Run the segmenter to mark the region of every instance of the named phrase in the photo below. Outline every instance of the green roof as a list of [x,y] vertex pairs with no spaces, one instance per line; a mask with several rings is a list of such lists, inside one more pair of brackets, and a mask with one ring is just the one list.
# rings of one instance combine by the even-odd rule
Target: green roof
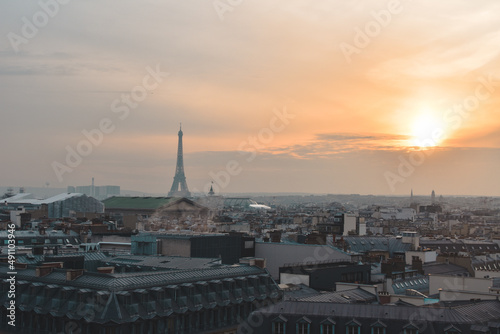
[[156,209],[168,203],[178,200],[180,198],[174,197],[133,197],[117,196],[108,198],[103,201],[106,209]]

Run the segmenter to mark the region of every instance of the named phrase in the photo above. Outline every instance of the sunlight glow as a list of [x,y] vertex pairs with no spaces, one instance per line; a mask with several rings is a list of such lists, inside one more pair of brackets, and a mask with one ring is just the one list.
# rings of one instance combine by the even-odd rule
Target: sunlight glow
[[423,111],[419,112],[413,121],[411,127],[411,146],[415,146],[423,148],[430,147],[434,147],[439,145],[443,141],[445,132],[443,119],[439,117],[437,113],[429,109],[424,109]]

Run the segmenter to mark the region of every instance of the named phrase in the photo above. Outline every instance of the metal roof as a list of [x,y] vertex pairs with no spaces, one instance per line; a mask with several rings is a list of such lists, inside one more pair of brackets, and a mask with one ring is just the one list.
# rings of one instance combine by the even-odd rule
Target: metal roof
[[428,276],[422,276],[418,275],[420,276],[416,276],[404,279],[398,279],[393,281],[392,286],[395,294],[402,295],[406,294],[406,290],[415,290],[421,292],[429,292],[429,281]]
[[282,291],[285,292],[283,296],[284,300],[296,300],[301,299],[307,297],[314,296],[320,294],[319,292],[303,284],[297,284],[299,285],[291,284],[280,284],[279,286]]
[[391,257],[393,256],[395,252],[403,252],[411,250],[412,245],[402,243],[402,239],[398,239],[394,237],[370,237],[348,236],[343,236],[344,240],[349,246],[351,252],[365,253],[371,251],[388,251]]
[[[267,274],[267,270],[252,266],[222,265],[221,267],[183,270],[162,271],[154,272],[150,271],[146,272],[140,272],[108,274],[89,272],[71,281],[66,281],[66,270],[60,269],[55,269],[48,275],[41,277],[36,277],[35,273],[35,269],[30,268],[17,271],[17,280],[22,280],[31,281],[34,279],[39,282],[49,284],[69,285],[79,288],[88,288],[101,290],[116,291],[134,290],[140,288],[148,288],[156,286],[165,286],[171,284],[180,284],[188,282],[206,281],[215,279],[236,277],[241,276]],[[0,275],[6,276],[8,271],[8,266],[0,266]]]
[[3,202],[7,201],[7,203],[14,203],[23,204],[23,203],[35,205],[48,204],[56,202],[63,201],[70,198],[77,197],[88,197],[87,195],[80,193],[63,193],[50,197],[46,199],[40,199],[26,198],[30,196],[25,196],[16,198],[16,196],[6,199],[2,200]]
[[436,274],[457,275],[462,275],[467,274],[468,276],[468,272],[467,269],[461,266],[454,264],[450,263],[446,263],[430,262],[432,263],[427,263],[423,264],[423,268],[424,272],[425,275],[432,274]]
[[266,308],[259,309],[256,313],[272,316],[273,315],[289,315],[310,316],[310,315],[326,317],[332,316],[345,318],[366,319],[378,319],[384,321],[410,319],[414,318],[417,312],[419,320],[433,322],[438,321],[451,323],[472,324],[477,324],[500,319],[500,301],[494,300],[490,300],[451,308],[443,307],[416,306],[367,304],[349,304],[334,302],[328,302],[284,301]]
[[[15,233],[16,238],[52,238],[57,237],[62,238],[75,237],[79,237],[78,233],[70,230],[68,235],[62,231],[58,230],[47,230],[44,234],[40,234],[39,230],[16,230]],[[0,239],[8,238],[9,233],[5,230],[0,230]]]
[[219,258],[198,258],[175,256],[150,256],[128,255],[125,257],[103,257],[102,260],[106,265],[129,265],[160,268],[175,270],[173,269],[180,270],[195,269],[217,267],[221,266]]
[[7,198],[1,199],[2,204],[3,203],[7,202],[8,203],[15,203],[20,200],[22,199],[26,200],[30,199],[29,200],[33,199],[33,195],[30,193],[20,193],[13,196]]
[[420,238],[420,246],[424,248],[439,249],[442,253],[457,252],[499,252],[500,248],[498,244],[488,241],[475,240],[451,239],[450,240],[444,239],[439,240],[437,239],[432,239]]
[[345,303],[349,304],[354,303],[371,303],[377,301],[377,296],[364,290],[360,288],[352,288],[354,289],[333,292],[329,293],[323,293],[313,296],[305,297],[300,299],[301,302],[320,302]]

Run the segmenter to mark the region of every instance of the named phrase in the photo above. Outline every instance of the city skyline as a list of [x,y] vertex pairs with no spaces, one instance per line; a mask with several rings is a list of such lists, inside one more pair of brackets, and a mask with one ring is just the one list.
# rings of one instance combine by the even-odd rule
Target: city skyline
[[209,2],[123,2],[118,5],[93,1],[84,2],[52,1],[1,4],[0,82],[3,120],[0,127],[4,140],[1,186],[40,187],[47,183],[58,188],[87,183],[94,176],[99,184],[111,184],[147,193],[168,193],[176,170],[177,132],[182,121],[185,177],[191,193],[207,192],[213,182],[215,193],[308,193],[409,195],[411,188],[417,194],[429,194],[433,188],[438,195],[500,196],[500,178],[496,175],[500,165],[500,73],[495,66],[499,59],[500,24],[494,15],[500,8],[497,2],[484,0],[473,4],[466,1],[420,2],[403,1],[347,2],[325,1],[310,3],[305,1]]

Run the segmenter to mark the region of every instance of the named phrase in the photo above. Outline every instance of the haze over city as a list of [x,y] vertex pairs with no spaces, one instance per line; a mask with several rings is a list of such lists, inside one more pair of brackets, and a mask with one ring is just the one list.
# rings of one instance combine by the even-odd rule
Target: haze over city
[[51,186],[86,185],[94,177],[97,184],[111,184],[148,193],[168,193],[175,172],[178,131],[182,122],[185,173],[191,192],[204,192],[213,180],[218,193],[251,192],[347,193],[409,195],[411,188],[417,194],[429,194],[433,188],[439,194],[499,196],[500,182],[500,73],[498,69],[500,36],[499,1],[358,1],[235,1],[232,6],[220,1],[119,1],[59,1],[57,8],[45,8],[37,2],[1,2],[0,7],[1,33],[0,52],[0,99],[2,107],[2,167],[0,186]]

